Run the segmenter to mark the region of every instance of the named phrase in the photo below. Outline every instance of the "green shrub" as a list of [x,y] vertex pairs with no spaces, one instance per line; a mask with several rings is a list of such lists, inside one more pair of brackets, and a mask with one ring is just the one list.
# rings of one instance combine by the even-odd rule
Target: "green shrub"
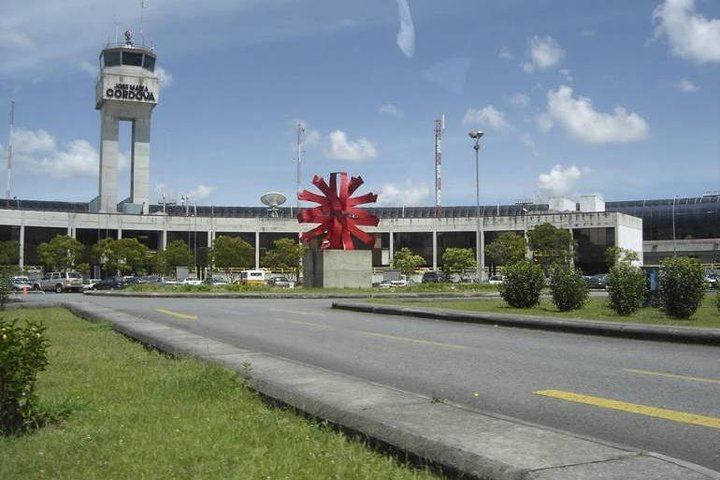
[[510,306],[517,308],[530,308],[538,304],[541,290],[544,286],[545,279],[542,267],[528,260],[524,260],[508,266],[505,270],[505,280],[499,289],[502,297]]
[[550,284],[550,288],[552,295],[552,300],[556,307],[561,311],[567,311],[579,309],[585,304],[589,297],[589,293],[588,288],[583,279],[581,272],[566,264],[557,264],[552,269],[552,279]]
[[695,313],[705,294],[705,278],[704,269],[697,259],[686,257],[676,257],[662,260],[659,275],[659,279],[662,307],[666,314],[675,318],[687,319]]
[[629,263],[620,262],[614,265],[610,271],[610,279],[608,283],[609,301],[609,307],[618,314],[625,316],[633,314],[642,307],[647,291],[647,281],[645,273],[641,268],[634,266]]
[[717,293],[716,296],[716,305],[719,312],[720,310],[720,293]]
[[0,271],[0,310],[4,310],[10,298],[10,295],[13,289],[12,279],[10,275],[7,271]]
[[46,351],[48,343],[43,334],[45,329],[42,325],[30,322],[23,326],[19,326],[16,319],[9,321],[0,317],[0,434],[7,435],[16,435],[27,431],[36,425],[39,421],[35,393],[35,385],[37,374],[47,366],[47,355]]

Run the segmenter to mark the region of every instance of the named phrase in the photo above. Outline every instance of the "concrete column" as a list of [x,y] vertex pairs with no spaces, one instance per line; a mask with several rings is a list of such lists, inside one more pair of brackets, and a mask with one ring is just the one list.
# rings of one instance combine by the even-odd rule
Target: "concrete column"
[[138,205],[142,205],[142,213],[145,214],[149,213],[149,175],[150,141],[150,130],[151,124],[149,116],[148,118],[136,118],[132,123],[132,150],[131,173],[131,185],[130,194],[131,202]]
[[486,279],[485,268],[485,257],[484,259],[485,251],[485,245],[484,222],[484,217],[481,217],[480,221],[479,242],[479,248],[480,270],[480,277],[479,281],[483,283]]
[[119,240],[123,238],[122,233],[123,232],[121,228],[118,228],[117,233],[117,240]]
[[100,199],[99,211],[103,213],[113,212],[117,212],[117,181],[118,159],[119,148],[118,144],[119,130],[119,119],[103,110],[101,110],[101,128],[100,163],[99,194]]
[[435,229],[432,233],[432,269],[436,271],[438,269],[437,254],[437,237],[438,235],[436,230]]
[[25,226],[21,224],[19,234],[19,268],[22,269],[24,268],[24,257],[25,235]]
[[160,238],[161,246],[161,250],[164,251],[167,249],[167,242],[168,234],[167,230],[163,230],[161,233],[161,240]]
[[255,269],[259,269],[260,267],[260,232],[256,230],[255,235]]
[[389,232],[389,257],[390,265],[392,265],[393,257],[394,259],[394,233],[391,229]]

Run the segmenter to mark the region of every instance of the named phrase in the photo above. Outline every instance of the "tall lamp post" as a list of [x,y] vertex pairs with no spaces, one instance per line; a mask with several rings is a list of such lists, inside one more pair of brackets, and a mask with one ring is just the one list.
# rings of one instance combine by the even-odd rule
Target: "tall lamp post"
[[675,195],[673,199],[672,208],[672,230],[673,252],[673,257],[677,257],[676,236],[675,213],[675,207],[677,199],[677,195]]
[[476,274],[478,282],[482,282],[484,279],[484,248],[482,247],[481,236],[480,200],[479,191],[479,158],[480,140],[484,134],[481,130],[471,130],[468,134],[470,138],[474,140],[475,161],[476,195],[476,262],[477,270]]

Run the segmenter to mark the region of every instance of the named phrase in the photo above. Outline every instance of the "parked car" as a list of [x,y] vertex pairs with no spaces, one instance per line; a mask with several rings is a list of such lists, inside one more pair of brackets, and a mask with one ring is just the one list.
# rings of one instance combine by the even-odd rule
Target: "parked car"
[[95,284],[101,281],[101,279],[85,279],[83,282],[83,290],[91,290],[94,288]]
[[588,288],[593,289],[603,289],[607,288],[608,284],[609,274],[596,274],[595,275],[585,276],[583,277],[586,284]]
[[719,285],[718,285],[720,281],[717,274],[711,273],[709,273],[705,275],[705,281],[708,287],[709,288],[713,289],[717,289]]
[[504,277],[501,275],[493,275],[489,277],[488,282],[490,284],[502,284],[504,281]]
[[197,278],[186,277],[182,282],[183,285],[190,285],[197,286],[202,285],[202,280],[201,280]]
[[413,282],[405,275],[401,275],[399,279],[391,280],[390,282],[392,287],[405,287],[409,285],[409,284]]
[[276,275],[277,276],[271,276],[266,279],[266,284],[269,286],[281,288],[294,288],[294,283],[288,277]]
[[12,280],[12,287],[14,291],[22,291],[26,289],[31,290],[32,286],[31,282],[27,276],[15,276]]
[[109,277],[98,282],[94,285],[93,290],[112,290],[125,288],[126,284],[125,280],[121,277]]
[[81,291],[83,288],[83,279],[81,274],[77,272],[49,272],[40,279],[33,282],[33,290],[54,291],[57,293],[61,293],[65,291]]
[[421,283],[431,283],[446,282],[450,281],[449,277],[445,273],[441,271],[428,271],[424,273],[421,280]]

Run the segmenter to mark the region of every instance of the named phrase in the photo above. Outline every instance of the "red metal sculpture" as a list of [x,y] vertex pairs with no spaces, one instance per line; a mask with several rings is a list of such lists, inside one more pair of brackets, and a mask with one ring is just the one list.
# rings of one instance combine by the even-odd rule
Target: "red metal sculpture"
[[[378,226],[379,218],[356,206],[365,203],[374,203],[377,199],[377,194],[370,193],[353,198],[350,196],[364,183],[361,177],[353,177],[348,181],[347,172],[336,172],[330,174],[330,181],[329,186],[322,177],[315,175],[312,182],[324,195],[320,195],[304,190],[298,193],[298,199],[316,202],[320,205],[313,208],[301,209],[297,216],[299,223],[318,223],[321,224],[311,230],[300,234],[300,240],[306,242],[325,234],[320,249],[337,249],[354,250],[353,235],[365,244],[371,246],[374,242],[374,237],[361,230],[357,225],[370,226]],[[338,190],[337,178],[339,175],[340,181]]]

